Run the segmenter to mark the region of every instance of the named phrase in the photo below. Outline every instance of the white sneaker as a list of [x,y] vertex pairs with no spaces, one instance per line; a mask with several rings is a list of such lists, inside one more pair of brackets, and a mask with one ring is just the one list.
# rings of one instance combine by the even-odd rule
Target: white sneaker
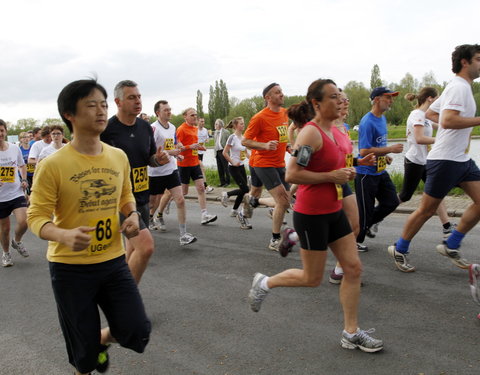
[[234,209],[232,209],[230,213],[230,217],[237,217],[238,211]]
[[211,215],[207,213],[203,214],[202,215],[201,220],[201,224],[204,225],[208,224],[209,223],[213,222],[217,220],[217,216],[215,215]]
[[214,188],[210,186],[207,186],[205,189],[205,191],[207,194],[213,192]]
[[20,255],[24,257],[28,257],[29,255],[29,254],[22,242],[17,242],[13,239],[12,238],[11,244],[13,248],[17,250]]
[[197,239],[196,237],[189,233],[186,233],[180,237],[179,241],[181,246],[187,245],[192,243],[196,241]]
[[277,239],[271,238],[268,248],[273,251],[279,251],[280,243],[281,243],[281,239]]
[[221,199],[221,203],[224,207],[228,207],[229,198],[227,192],[223,191],[225,192],[222,192],[221,198],[219,199]]
[[158,216],[153,219],[154,223],[157,229],[163,232],[167,231],[166,230],[166,226],[163,217],[158,217]]
[[3,252],[2,259],[2,266],[4,267],[8,267],[13,266],[13,263],[10,252]]

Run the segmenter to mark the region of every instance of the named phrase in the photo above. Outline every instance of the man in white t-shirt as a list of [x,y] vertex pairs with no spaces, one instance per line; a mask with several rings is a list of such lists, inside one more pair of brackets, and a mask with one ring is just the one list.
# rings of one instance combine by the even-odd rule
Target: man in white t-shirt
[[160,208],[157,218],[154,216],[166,189],[168,190],[177,207],[177,214],[179,225],[180,236],[179,240],[181,245],[187,245],[196,241],[196,237],[186,231],[186,215],[185,200],[182,191],[181,183],[176,161],[176,158],[181,157],[182,145],[177,143],[175,126],[168,121],[171,119],[171,108],[167,101],[161,100],[154,105],[154,111],[158,120],[151,124],[153,131],[156,148],[161,147],[165,152],[169,154],[169,163],[158,167],[148,167],[150,199],[150,229],[159,229],[165,232],[165,224],[163,218],[163,211],[165,204]]
[[38,162],[39,156],[42,150],[48,146],[51,142],[52,141],[51,134],[51,130],[49,126],[44,126],[41,131],[41,135],[42,139],[33,143],[30,149],[29,155],[28,158],[28,163],[31,164],[35,164]]
[[64,133],[63,126],[59,125],[54,125],[50,127],[51,132],[50,135],[53,141],[46,147],[42,149],[38,157],[38,162],[53,154],[65,145],[63,142]]
[[[29,255],[21,240],[27,229],[26,214],[27,203],[24,192],[27,187],[26,170],[26,166],[20,149],[17,145],[7,142],[7,124],[2,120],[0,120],[0,243],[3,249],[2,260],[2,267],[14,266],[9,249],[10,244],[24,257],[28,257]],[[9,216],[14,213],[16,222],[14,239],[10,242],[10,220]]]
[[395,245],[389,247],[388,252],[394,259],[397,268],[404,272],[413,272],[416,268],[409,264],[407,258],[410,242],[423,225],[434,213],[443,199],[453,187],[459,185],[473,201],[462,216],[457,228],[453,231],[446,241],[437,246],[437,251],[451,260],[453,264],[464,269],[469,268],[469,263],[461,257],[459,250],[461,242],[466,233],[472,229],[480,219],[480,171],[468,153],[472,128],[480,125],[480,117],[475,117],[476,107],[471,86],[473,81],[480,76],[480,45],[458,45],[452,55],[452,70],[456,75],[446,87],[441,96],[430,107],[426,114],[429,119],[439,123],[439,129],[437,133],[435,143],[427,158],[427,174],[424,192],[420,206],[417,210],[410,215],[404,226],[402,235]]
[[[198,141],[200,145],[204,146],[209,139],[210,138],[208,130],[205,127],[205,120],[203,117],[199,117],[197,122],[198,128]],[[206,180],[206,176],[205,169],[203,162],[203,158],[207,150],[198,150],[198,156],[200,161],[200,165],[204,178],[205,193],[211,193],[214,189],[213,187],[208,185]]]

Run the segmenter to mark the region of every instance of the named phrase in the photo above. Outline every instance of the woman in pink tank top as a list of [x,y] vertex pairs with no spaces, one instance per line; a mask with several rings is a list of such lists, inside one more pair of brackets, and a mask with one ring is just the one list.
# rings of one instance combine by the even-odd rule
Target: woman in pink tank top
[[318,287],[323,277],[328,248],[330,248],[342,267],[344,272],[340,296],[344,317],[344,329],[340,338],[341,347],[348,349],[360,349],[367,352],[375,352],[383,349],[383,342],[370,336],[368,331],[361,330],[358,326],[357,315],[360,293],[361,265],[354,236],[347,218],[341,208],[343,195],[342,185],[355,177],[355,168],[345,166],[345,157],[332,131],[334,121],[341,116],[343,99],[334,81],[321,79],[312,83],[309,87],[305,101],[293,106],[289,110],[289,117],[298,124],[306,124],[299,133],[294,148],[299,154],[293,154],[287,166],[286,181],[299,184],[293,218],[294,226],[300,240],[303,269],[289,269],[271,277],[259,273],[255,274],[248,299],[252,310],[258,312],[263,301],[272,288],[281,287]]

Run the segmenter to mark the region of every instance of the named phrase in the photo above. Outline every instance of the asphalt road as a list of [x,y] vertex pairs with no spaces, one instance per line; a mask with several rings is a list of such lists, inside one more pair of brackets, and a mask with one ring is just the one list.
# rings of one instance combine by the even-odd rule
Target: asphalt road
[[[228,217],[229,210],[216,203],[209,203],[209,211],[219,215],[218,222],[201,227],[198,205],[188,200],[188,230],[200,238],[197,242],[186,247],[179,247],[175,210],[166,218],[167,233],[154,232],[156,251],[140,285],[146,308],[153,325],[151,340],[144,354],[140,355],[115,345],[110,351],[111,363],[110,374],[248,375],[263,374],[356,374],[467,375],[480,373],[479,337],[480,321],[476,317],[480,310],[470,297],[466,271],[458,269],[433,249],[442,238],[437,218],[430,220],[412,243],[411,263],[417,266],[417,273],[405,274],[397,271],[385,248],[398,237],[406,215],[394,214],[384,221],[376,238],[368,241],[370,252],[361,254],[364,267],[360,322],[362,328],[376,327],[375,335],[385,341],[385,351],[373,354],[342,349],[339,344],[342,327],[342,316],[338,298],[338,286],[329,285],[327,272],[320,288],[285,288],[272,290],[259,313],[252,313],[245,299],[256,271],[270,275],[288,268],[301,266],[297,250],[286,259],[267,249],[271,224],[264,208],[257,209],[252,220],[253,230],[241,231],[235,219]],[[13,252],[15,267],[0,269],[0,374],[38,374],[43,375],[72,374],[58,322],[45,255],[46,243],[28,232],[23,240],[32,255],[25,259]],[[480,231],[476,227],[463,243],[463,254],[469,261],[479,262]],[[328,262],[328,271],[335,263],[332,255]],[[291,224],[291,214],[286,218]]]

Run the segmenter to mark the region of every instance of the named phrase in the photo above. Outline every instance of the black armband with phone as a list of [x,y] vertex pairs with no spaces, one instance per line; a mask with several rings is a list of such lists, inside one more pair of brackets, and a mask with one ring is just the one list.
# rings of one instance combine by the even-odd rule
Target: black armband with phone
[[313,151],[311,146],[305,145],[303,145],[299,147],[299,149],[294,151],[292,155],[296,157],[297,158],[296,163],[301,166],[304,167],[308,166]]

